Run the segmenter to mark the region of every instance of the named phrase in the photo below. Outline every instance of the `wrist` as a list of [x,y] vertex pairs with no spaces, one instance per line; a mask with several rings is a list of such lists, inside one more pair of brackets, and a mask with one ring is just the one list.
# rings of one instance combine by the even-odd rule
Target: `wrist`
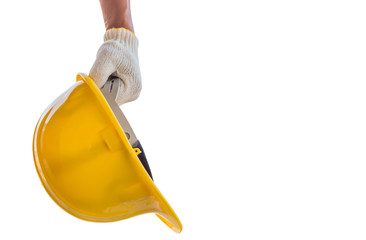
[[106,30],[108,30],[116,28],[124,28],[128,30],[133,33],[134,33],[134,29],[132,23],[128,21],[124,21],[120,20],[122,21],[113,21],[105,23]]
[[126,47],[132,52],[137,54],[138,48],[138,40],[134,33],[124,28],[111,28],[106,31],[104,35],[104,40],[105,42],[114,41],[121,43]]
[[119,15],[117,14],[113,16],[115,17],[111,17],[107,19],[105,19],[105,24],[106,30],[108,30],[114,28],[124,28],[132,32],[134,32],[131,15],[127,13]]

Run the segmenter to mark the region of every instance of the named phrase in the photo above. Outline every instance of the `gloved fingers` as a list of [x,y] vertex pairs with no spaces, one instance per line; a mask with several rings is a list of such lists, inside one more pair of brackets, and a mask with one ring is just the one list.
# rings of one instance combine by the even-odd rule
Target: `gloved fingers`
[[116,100],[117,104],[120,105],[137,99],[140,93],[141,89],[141,85],[140,76],[136,77],[131,72],[125,73],[121,73],[116,69],[115,65],[115,61],[110,58],[104,57],[106,58],[97,58],[93,66],[90,71],[89,76],[92,78],[99,88],[101,88],[111,76],[116,77],[122,80],[122,83],[117,95]]
[[142,77],[136,77],[129,74],[118,74],[117,72],[117,77],[119,77],[122,81],[122,85],[118,93],[116,100],[117,104],[120,105],[136,100],[139,96],[142,87],[140,79]]
[[142,88],[140,71],[138,65],[131,69],[126,68],[117,69],[115,60],[107,55],[105,56],[98,56],[91,69],[88,75],[92,78],[99,88],[101,88],[111,76],[121,78],[122,82],[121,86],[116,99],[117,104],[119,105],[136,100],[139,96],[140,92]]

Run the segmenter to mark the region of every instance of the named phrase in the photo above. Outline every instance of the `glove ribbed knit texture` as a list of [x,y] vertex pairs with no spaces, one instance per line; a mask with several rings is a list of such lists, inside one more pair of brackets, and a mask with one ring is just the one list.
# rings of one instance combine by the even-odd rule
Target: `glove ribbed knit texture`
[[137,52],[138,48],[138,40],[136,36],[131,32],[130,31],[123,28],[112,28],[114,29],[110,29],[105,32],[104,39],[105,42],[111,40],[113,40],[123,42],[130,47],[132,51]]

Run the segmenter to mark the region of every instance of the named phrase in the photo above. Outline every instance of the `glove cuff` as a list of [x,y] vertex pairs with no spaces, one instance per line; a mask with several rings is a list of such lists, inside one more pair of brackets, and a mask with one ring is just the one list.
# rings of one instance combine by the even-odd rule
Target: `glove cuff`
[[105,32],[104,39],[105,42],[111,40],[125,43],[127,45],[134,51],[137,52],[138,46],[138,40],[134,33],[124,28],[111,28],[113,29],[109,29]]

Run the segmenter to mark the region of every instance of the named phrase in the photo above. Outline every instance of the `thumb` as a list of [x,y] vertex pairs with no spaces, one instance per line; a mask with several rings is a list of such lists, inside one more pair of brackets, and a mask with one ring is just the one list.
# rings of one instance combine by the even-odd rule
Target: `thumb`
[[115,63],[110,59],[112,58],[104,57],[97,57],[97,58],[92,67],[89,73],[89,75],[94,81],[100,89],[104,84],[105,84],[109,77],[111,75],[116,72],[116,68]]

